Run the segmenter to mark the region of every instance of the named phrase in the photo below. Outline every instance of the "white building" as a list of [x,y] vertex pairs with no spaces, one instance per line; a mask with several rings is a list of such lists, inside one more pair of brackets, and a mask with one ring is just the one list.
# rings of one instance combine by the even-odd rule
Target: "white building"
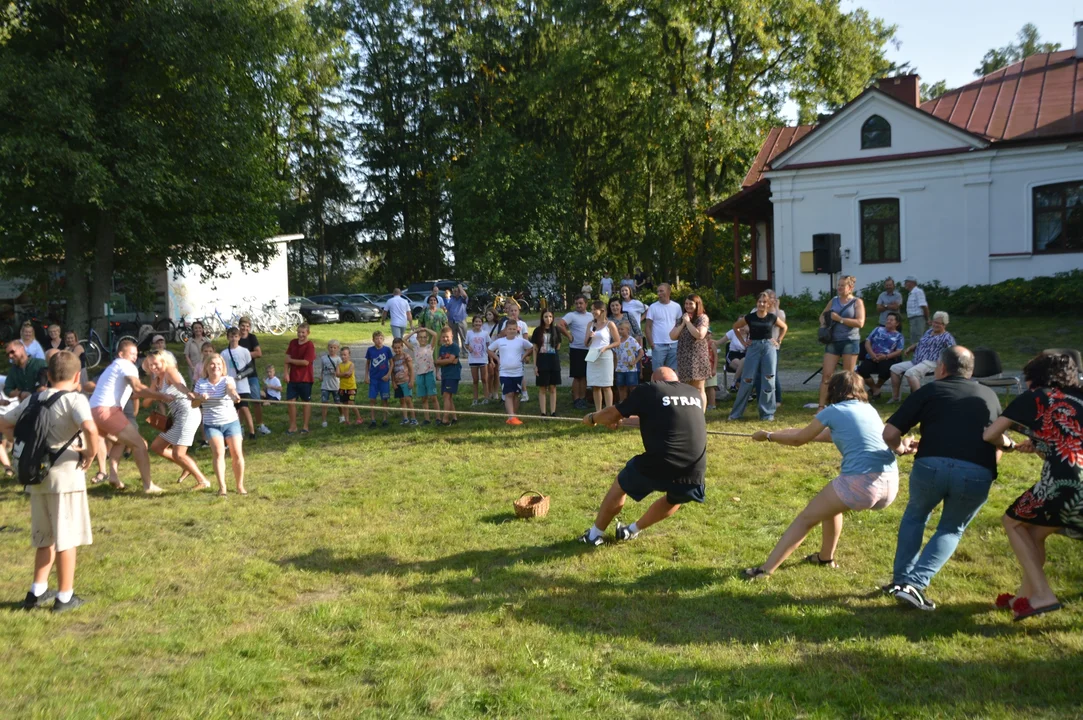
[[811,272],[812,235],[833,232],[841,237],[842,273],[857,276],[859,286],[890,275],[898,279],[910,275],[953,287],[1046,275],[1083,266],[1083,23],[1077,23],[1076,49],[1035,55],[923,104],[919,102],[919,78],[913,75],[882,80],[819,125],[772,129],[742,185],[742,190],[709,210],[709,216],[734,221],[734,253],[738,258],[740,230],[752,227],[752,265],[750,274],[736,281],[738,297],[772,286],[785,294],[828,290],[830,278]]

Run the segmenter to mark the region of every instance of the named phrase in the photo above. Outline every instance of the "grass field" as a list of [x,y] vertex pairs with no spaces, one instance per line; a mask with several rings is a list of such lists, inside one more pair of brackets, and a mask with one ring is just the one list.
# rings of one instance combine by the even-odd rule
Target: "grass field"
[[[572,542],[593,520],[599,499],[627,458],[641,449],[637,433],[534,420],[516,430],[496,420],[465,420],[452,429],[333,427],[287,438],[282,408],[266,413],[275,434],[246,444],[249,497],[176,491],[174,466],[155,459],[155,479],[169,491],[157,499],[97,486],[89,491],[96,544],[80,551],[76,590],[89,604],[65,616],[16,610],[31,578],[27,498],[10,485],[0,489],[0,628],[0,717],[187,717],[768,717],[1080,717],[1083,662],[1083,546],[1058,537],[1050,540],[1050,578],[1067,609],[1021,624],[991,606],[996,593],[1014,589],[1018,573],[998,519],[1004,507],[1039,476],[1034,457],[1007,456],[989,502],[928,594],[940,606],[934,614],[903,610],[875,589],[888,580],[906,489],[888,510],[847,517],[835,571],[789,562],[769,581],[748,585],[738,570],[762,561],[786,525],[839,466],[833,446],[792,449],[715,436],[709,438],[708,500],[649,530],[631,544],[594,549]],[[552,496],[552,512],[543,520],[516,521],[510,504],[522,491],[535,488]],[[803,425],[810,416],[798,394],[789,397],[776,426]],[[315,328],[314,339],[360,340],[368,327]],[[721,411],[709,418],[711,429],[751,432],[757,422],[728,423]],[[267,340],[268,357],[280,363],[283,340]],[[635,519],[643,508],[629,502],[623,519]],[[802,553],[815,551],[820,535],[815,530]],[[137,478],[130,462],[121,467],[125,479]],[[538,412],[533,398],[523,412]]]
[[[574,717],[590,713],[632,717],[1078,717],[1083,697],[1076,679],[1083,668],[1083,615],[1079,610],[1083,547],[1058,537],[1050,541],[1050,576],[1067,609],[1019,625],[990,605],[997,593],[1015,588],[1017,570],[999,524],[1000,511],[1038,476],[1035,458],[1007,456],[990,501],[928,593],[940,606],[934,614],[903,610],[875,591],[889,576],[906,489],[887,511],[848,517],[834,571],[790,563],[766,583],[746,584],[738,570],[762,561],[796,511],[838,470],[837,452],[830,446],[790,449],[713,436],[709,440],[708,504],[686,509],[627,545],[590,549],[571,541],[590,524],[602,493],[627,458],[640,450],[638,434],[535,421],[515,430],[495,420],[466,419],[453,429],[317,427],[310,436],[284,437],[285,412],[277,407],[266,412],[275,434],[246,444],[250,496],[221,498],[174,489],[174,466],[155,459],[155,478],[170,491],[158,499],[98,486],[90,491],[96,544],[81,551],[76,587],[89,605],[64,617],[15,609],[29,584],[28,501],[10,485],[0,490],[0,594],[8,600],[0,633],[0,716],[71,717]],[[951,329],[996,338],[1006,365],[1021,366],[1032,345],[1081,345],[1079,322],[1061,320],[1038,326],[1039,340],[1007,332],[1003,324],[960,319]],[[511,500],[532,487],[552,496],[553,510],[544,520],[518,521],[511,512]],[[812,329],[797,325],[786,350],[802,370],[819,359]],[[373,325],[314,326],[313,340],[368,341]],[[808,422],[796,393],[779,414],[778,427]],[[720,411],[709,418],[711,429],[751,432],[757,422],[728,423]],[[265,357],[280,366],[287,338],[264,337]],[[629,523],[643,510],[630,501],[623,518]],[[816,530],[806,552],[819,546]],[[533,398],[523,413],[538,412]]]

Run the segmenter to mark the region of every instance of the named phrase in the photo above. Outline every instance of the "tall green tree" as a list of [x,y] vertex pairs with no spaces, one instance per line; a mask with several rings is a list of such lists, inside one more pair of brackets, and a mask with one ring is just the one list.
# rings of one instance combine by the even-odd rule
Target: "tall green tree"
[[1021,28],[1016,37],[1016,41],[999,48],[990,49],[983,57],[981,64],[974,72],[976,77],[982,77],[1035,54],[1042,53],[1054,52],[1060,49],[1060,43],[1042,42],[1038,28],[1031,23],[1027,23]]
[[61,262],[65,268],[68,325],[82,330],[108,299],[114,275],[169,261],[194,263],[212,271],[221,252],[251,263],[264,262],[271,250],[263,240],[274,233],[282,189],[274,173],[272,100],[282,87],[280,51],[291,43],[304,19],[299,3],[257,0],[120,1],[21,0],[11,3],[0,51],[0,207],[0,230],[12,273]]

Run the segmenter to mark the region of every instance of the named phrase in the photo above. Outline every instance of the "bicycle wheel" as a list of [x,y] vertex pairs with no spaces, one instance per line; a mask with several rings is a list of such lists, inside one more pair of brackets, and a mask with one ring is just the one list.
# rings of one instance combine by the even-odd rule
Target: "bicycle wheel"
[[132,335],[122,335],[117,337],[113,349],[115,354],[121,343],[126,340],[129,340],[138,347],[139,343],[138,339]]
[[79,341],[79,344],[83,349],[88,369],[96,368],[100,363],[103,354],[100,347],[94,341],[84,339]]
[[159,318],[154,324],[154,330],[161,334],[169,341],[174,340],[177,328],[175,323],[170,318],[166,317],[167,318]]
[[215,314],[203,320],[204,329],[204,333],[208,340],[208,341],[212,341],[218,336],[225,332],[224,324],[218,318]]

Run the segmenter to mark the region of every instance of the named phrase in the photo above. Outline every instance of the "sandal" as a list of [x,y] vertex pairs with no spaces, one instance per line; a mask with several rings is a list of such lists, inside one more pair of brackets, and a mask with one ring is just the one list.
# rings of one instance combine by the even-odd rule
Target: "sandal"
[[832,568],[837,568],[838,566],[833,558],[826,560],[821,559],[818,551],[805,557],[803,562],[822,566],[826,566]]
[[997,596],[994,604],[997,609],[1011,609],[1012,605],[1016,598],[1012,593],[1002,593]]
[[743,579],[748,580],[753,580],[762,578],[764,579],[768,578],[772,575],[766,571],[761,567],[756,567],[752,568],[747,568],[742,574]]
[[1060,602],[1036,608],[1030,604],[1029,599],[1025,598],[1017,598],[1011,605],[1014,614],[1013,621],[1017,622],[1032,617],[1059,610],[1063,607]]
[[91,480],[91,484],[98,484],[108,479],[107,474],[100,471],[95,474]]
[[5,479],[11,479],[15,477],[15,472],[12,466],[3,466],[3,474]]

